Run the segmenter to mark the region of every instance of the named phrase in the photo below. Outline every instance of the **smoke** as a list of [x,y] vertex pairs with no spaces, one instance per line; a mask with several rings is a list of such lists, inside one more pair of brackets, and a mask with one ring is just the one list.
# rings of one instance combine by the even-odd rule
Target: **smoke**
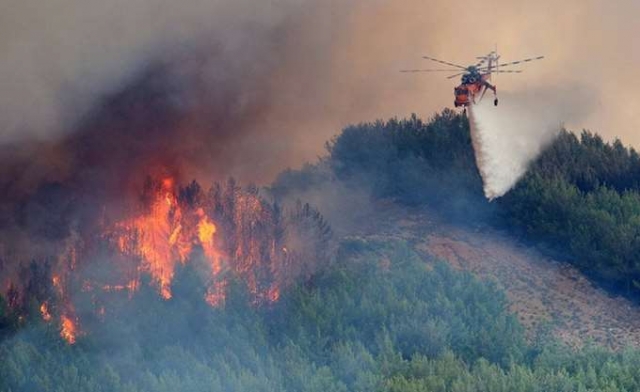
[[47,181],[68,178],[68,170],[86,163],[84,156],[93,155],[91,143],[102,144],[103,160],[110,161],[137,155],[139,161],[148,161],[148,151],[153,150],[180,164],[193,177],[216,177],[231,175],[264,184],[284,167],[297,163],[321,149],[328,132],[317,136],[312,132],[322,126],[323,108],[327,100],[330,70],[327,66],[336,36],[346,24],[351,6],[343,5],[339,14],[332,11],[332,2],[321,1],[281,0],[269,2],[218,0],[191,0],[180,4],[164,1],[51,1],[45,5],[29,0],[6,5],[0,32],[3,60],[0,64],[0,119],[3,180],[11,178],[12,188],[30,188]]
[[[267,52],[270,32],[295,12],[296,1],[281,0],[268,5],[246,1],[233,2],[224,0],[192,0],[179,5],[169,1],[75,1],[53,0],[45,4],[33,0],[13,1],[4,5],[0,45],[3,49],[3,60],[0,64],[0,77],[4,90],[0,97],[0,110],[3,132],[0,141],[4,143],[32,138],[47,139],[72,130],[75,122],[88,112],[102,96],[119,90],[144,70],[145,66],[155,60],[170,57],[195,45],[198,41],[211,40],[237,62],[256,61],[261,51]],[[274,59],[262,57],[260,64],[267,65]]]
[[[63,1],[10,0],[3,5],[0,21],[0,84],[0,145],[10,145],[1,155],[24,156],[19,166],[30,168],[15,181],[31,184],[39,182],[38,173],[46,172],[46,179],[59,178],[70,161],[58,142],[77,133],[102,107],[104,101],[139,83],[149,69],[162,64],[172,76],[168,88],[178,93],[172,103],[180,105],[182,128],[192,127],[225,129],[222,140],[193,131],[181,155],[205,157],[187,164],[191,170],[225,172],[244,179],[266,183],[285,166],[296,166],[321,154],[323,142],[348,123],[417,113],[424,118],[452,104],[451,82],[434,74],[408,75],[396,72],[402,68],[424,67],[420,55],[427,54],[464,64],[497,45],[505,60],[544,54],[547,60],[522,74],[501,78],[500,91],[539,86],[555,89],[568,83],[582,86],[598,98],[598,110],[566,124],[570,127],[588,127],[609,136],[621,136],[626,143],[636,143],[638,97],[626,82],[634,80],[640,52],[623,37],[638,35],[633,18],[637,13],[637,1],[621,0],[615,9],[595,1],[569,1],[554,5],[554,15],[547,13],[551,2],[518,2],[495,0],[486,4],[443,1],[283,0],[260,2],[253,0],[191,0],[180,2],[143,0]],[[561,102],[566,108],[574,105],[572,98]],[[474,33],[461,35],[460,25]]]
[[[625,135],[628,119],[636,119],[637,93],[620,81],[635,80],[639,48],[616,38],[637,36],[633,0],[621,0],[617,11],[601,12],[601,6],[586,10],[580,0],[553,5],[553,15],[544,1],[525,3],[501,0],[489,6],[481,2],[349,0],[186,0],[180,2],[161,0],[6,0],[0,9],[0,225],[0,284],[18,273],[18,263],[47,259],[80,233],[90,233],[88,226],[137,196],[146,177],[169,174],[183,185],[195,178],[205,186],[229,176],[265,184],[283,169],[317,157],[325,141],[346,124],[418,112],[423,118],[452,104],[451,81],[432,75],[411,76],[398,73],[400,68],[414,67],[424,53],[463,64],[498,45],[506,60],[542,54],[549,58],[536,69],[500,83],[500,92],[509,86],[520,93],[501,94],[501,107],[476,108],[474,134],[488,197],[497,197],[508,190],[564,120],[568,124],[597,124],[598,130]],[[197,329],[192,313],[176,314],[176,310],[206,304],[185,299],[158,317],[153,306],[130,307],[132,318],[147,309],[149,323],[133,323],[134,334],[117,328],[103,335],[118,347],[134,347],[166,318],[180,321],[166,333],[168,342],[191,336],[219,336],[224,345],[224,335]],[[343,229],[358,225],[373,208],[365,192],[327,185],[317,197],[305,195]],[[587,90],[602,100],[597,117],[583,101]],[[523,94],[528,84],[549,88]],[[569,80],[578,81],[561,92],[557,89]],[[258,348],[265,342],[256,340],[243,345]],[[92,266],[110,265],[94,259]],[[258,323],[244,322],[241,329]],[[127,362],[140,363],[136,356]],[[109,274],[101,268],[95,274]],[[630,19],[621,23],[616,16]]]
[[[487,133],[485,160],[508,171],[491,185],[496,196],[518,177],[543,144],[528,138],[540,131],[539,118],[554,126],[582,124],[603,108],[632,107],[637,98],[633,88],[618,89],[620,80],[635,79],[636,47],[628,48],[625,64],[620,62],[620,42],[607,38],[632,35],[632,23],[617,23],[616,16],[634,16],[633,4],[624,0],[619,11],[592,6],[578,7],[575,1],[561,4],[550,18],[544,1],[519,6],[500,0],[495,7],[446,1],[400,1],[279,0],[268,2],[220,0],[188,0],[179,4],[161,0],[47,1],[25,0],[5,3],[0,22],[0,84],[0,217],[1,253],[8,254],[13,247],[46,254],[51,233],[77,224],[78,217],[69,213],[136,196],[146,175],[171,174],[180,184],[196,179],[204,185],[233,176],[244,182],[269,183],[283,168],[313,159],[322,152],[323,143],[346,124],[414,113],[424,117],[452,104],[451,81],[435,75],[402,75],[397,70],[414,66],[424,53],[463,64],[498,44],[505,61],[542,53],[548,57],[522,74],[500,78],[499,91],[531,92],[524,101],[503,95],[495,122],[486,115],[491,134]],[[505,143],[518,154],[497,163],[488,157]],[[597,72],[605,69],[604,58],[616,63],[616,72]],[[620,93],[620,99],[601,100],[604,91]],[[593,95],[599,110],[589,111],[594,105],[580,102]],[[527,109],[504,110],[515,101]],[[600,120],[594,124],[621,124],[615,115],[616,121]],[[475,33],[461,36],[460,25]]]
[[[196,179],[206,188],[218,180],[235,177],[245,182],[265,183],[284,166],[300,160],[295,129],[312,129],[317,109],[327,93],[322,84],[329,78],[321,60],[330,57],[334,35],[338,34],[350,7],[342,6],[343,13],[335,16],[330,2],[289,0],[260,3],[246,0],[191,0],[181,4],[164,1],[53,1],[44,5],[30,0],[3,6],[0,41],[4,59],[0,62],[0,130],[0,288],[4,293],[24,263],[46,261],[62,253],[69,238],[91,236],[106,216],[117,219],[138,203],[147,178],[173,177],[177,184],[185,185]],[[327,135],[311,137],[304,135],[306,145],[321,146]]]
[[[510,190],[525,173],[529,165],[556,136],[565,122],[580,118],[589,113],[594,104],[593,99],[578,87],[573,86],[569,88],[560,88],[553,92],[536,90],[521,92],[500,92],[499,106],[494,107],[492,97],[487,97],[469,108],[471,134],[477,165],[483,180],[485,196],[490,200],[500,197]],[[574,101],[568,107],[565,103],[568,98]]]

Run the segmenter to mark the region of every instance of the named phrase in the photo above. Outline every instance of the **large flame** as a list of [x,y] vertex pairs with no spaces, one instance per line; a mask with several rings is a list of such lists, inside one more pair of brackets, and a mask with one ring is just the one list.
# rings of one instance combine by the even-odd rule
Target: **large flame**
[[[314,215],[308,207],[300,208],[297,213],[286,218],[279,207],[260,198],[257,188],[242,189],[231,180],[225,185],[216,184],[206,193],[195,182],[184,188],[178,188],[173,178],[168,177],[160,180],[149,181],[142,196],[134,206],[109,214],[105,207],[101,218],[81,235],[75,231],[61,243],[51,270],[43,270],[51,290],[37,298],[40,304],[39,315],[45,322],[57,325],[60,336],[70,344],[74,344],[91,324],[82,319],[92,313],[96,320],[104,320],[109,311],[108,296],[126,292],[131,300],[143,284],[143,276],[150,276],[151,283],[165,301],[173,298],[172,287],[177,267],[194,261],[205,286],[202,300],[213,308],[225,305],[231,277],[245,285],[251,301],[258,306],[278,301],[282,289],[293,283],[297,277],[307,276],[313,268],[309,261],[323,252],[311,245],[307,254],[299,239],[285,244],[293,234],[298,235],[316,227],[304,218]],[[20,306],[19,295],[8,295],[12,308]],[[326,234],[326,229],[320,225],[320,232]],[[297,221],[301,226],[287,226]],[[86,299],[76,303],[75,297]]]
[[[159,288],[160,294],[163,298],[168,299],[172,298],[171,285],[177,263],[186,263],[195,245],[200,245],[215,277],[222,270],[220,254],[214,245],[214,236],[217,230],[216,226],[202,208],[198,208],[194,211],[183,211],[176,195],[175,181],[168,177],[162,180],[159,188],[151,196],[150,205],[142,214],[115,224],[118,230],[117,245],[121,253],[125,255],[138,256],[141,260],[140,271],[149,273]],[[137,285],[129,283],[127,287],[137,287]]]
[[70,344],[75,344],[78,332],[76,322],[74,319],[69,316],[63,314],[60,318],[61,322],[61,327],[60,334],[62,338],[66,340]]

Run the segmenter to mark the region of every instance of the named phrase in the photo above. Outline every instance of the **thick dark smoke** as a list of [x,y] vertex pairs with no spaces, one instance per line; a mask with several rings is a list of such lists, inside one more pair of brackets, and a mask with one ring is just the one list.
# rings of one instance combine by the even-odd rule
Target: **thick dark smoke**
[[[178,4],[167,1],[47,1],[6,1],[0,17],[0,48],[3,54],[0,64],[0,144],[29,157],[29,170],[22,170],[20,181],[28,185],[38,181],[31,176],[44,171],[49,178],[58,174],[53,168],[67,164],[57,142],[83,128],[102,107],[102,102],[136,85],[155,68],[162,66],[171,77],[160,82],[179,96],[171,104],[181,106],[180,125],[211,128],[211,111],[243,119],[234,123],[234,140],[225,139],[225,147],[211,150],[225,165],[216,164],[217,170],[266,183],[284,166],[298,165],[322,152],[322,143],[347,123],[416,112],[425,117],[452,103],[451,82],[436,75],[403,75],[397,69],[424,65],[419,56],[427,54],[465,64],[497,45],[505,60],[540,54],[547,55],[545,62],[521,75],[500,77],[498,90],[515,92],[535,88],[556,91],[559,86],[578,86],[598,100],[598,109],[567,124],[570,128],[587,127],[633,144],[637,123],[635,90],[627,84],[633,81],[640,56],[637,47],[620,38],[637,34],[633,18],[638,10],[634,0],[622,0],[615,9],[595,1],[543,2],[517,2],[497,0],[486,3],[458,3],[447,1],[385,1],[283,0],[264,2],[249,0],[188,0]],[[570,111],[580,104],[575,92],[563,89],[560,104]],[[31,142],[16,148],[15,142]],[[556,11],[550,16],[548,10],[552,5]]]
[[[0,99],[3,132],[0,139],[0,259],[28,259],[52,253],[50,242],[59,242],[86,213],[97,214],[101,205],[125,202],[139,193],[147,176],[171,175],[183,184],[197,178],[204,186],[231,176],[264,184],[284,165],[293,164],[292,126],[304,127],[309,108],[300,97],[326,93],[307,90],[311,76],[323,77],[319,59],[329,55],[333,20],[338,25],[341,16],[328,13],[329,9],[314,2],[280,1],[262,5],[251,2],[193,1],[179,5],[144,1],[133,4],[116,1],[41,5],[30,2],[12,4],[13,20],[2,28],[12,32],[5,59],[0,67],[0,78],[7,82]],[[28,254],[15,254],[16,249],[29,250]]]
[[[65,243],[79,241],[106,211],[113,213],[138,197],[147,176],[173,175],[182,186],[195,178],[205,187],[228,177],[267,185],[286,166],[296,166],[322,153],[324,142],[349,123],[420,113],[423,118],[452,104],[452,81],[432,75],[413,77],[396,72],[402,68],[422,66],[421,54],[440,57],[464,64],[498,45],[506,60],[546,54],[548,61],[520,76],[499,79],[499,91],[512,91],[505,100],[534,87],[556,95],[556,120],[591,127],[609,136],[633,134],[617,126],[640,121],[635,111],[638,95],[628,82],[634,80],[640,59],[638,48],[619,38],[637,36],[636,0],[620,0],[618,9],[589,0],[523,2],[502,0],[486,2],[351,0],[47,0],[5,0],[0,8],[0,240],[0,292],[6,292],[8,281],[18,275],[20,263],[49,261],[64,250]],[[358,224],[372,208],[365,193],[331,186],[319,193],[302,195],[328,212],[329,219],[344,227]],[[153,334],[146,324],[132,330],[120,327],[107,332],[104,347],[115,346],[114,357],[119,359],[118,349],[135,347],[136,342]],[[576,90],[556,90],[568,81],[600,99],[597,110],[566,119],[584,100],[575,98]],[[181,318],[178,313],[165,313],[179,321],[171,340],[199,335],[198,323]],[[132,318],[155,298],[131,309]],[[187,309],[196,302],[180,299],[179,308]],[[92,260],[99,274],[106,274],[99,260]],[[536,101],[541,116],[547,101]]]
[[[322,111],[319,103],[326,98],[330,71],[323,66],[323,59],[330,58],[333,42],[349,13],[334,14],[331,4],[325,2],[285,0],[267,3],[194,0],[181,5],[143,1],[132,4],[116,0],[91,3],[54,1],[50,4],[16,3],[10,7],[13,19],[1,27],[12,34],[6,45],[6,60],[0,66],[0,79],[7,82],[0,101],[2,134],[0,138],[0,285],[3,293],[18,274],[21,263],[51,261],[64,252],[67,241],[93,235],[103,216],[123,213],[138,201],[147,177],[160,178],[170,175],[182,186],[196,178],[204,187],[233,176],[245,182],[267,183],[282,167],[301,160],[297,143],[304,139],[309,145],[322,146],[326,133],[311,141],[307,134]],[[304,129],[305,138],[296,138],[297,129]]]
[[[284,167],[298,165],[322,152],[323,142],[347,123],[415,112],[426,115],[451,104],[451,81],[432,75],[416,76],[397,73],[398,69],[415,66],[423,53],[464,63],[498,44],[504,60],[539,54],[547,55],[545,61],[519,75],[499,78],[499,91],[546,90],[558,98],[552,102],[558,120],[581,125],[596,112],[607,113],[593,124],[619,125],[623,116],[613,116],[613,108],[620,108],[633,123],[634,90],[624,83],[635,78],[633,65],[638,61],[637,49],[618,38],[633,35],[632,23],[624,23],[637,7],[632,1],[623,1],[618,9],[605,8],[592,0],[585,5],[574,0],[557,7],[550,21],[546,2],[519,4],[499,0],[488,4],[443,1],[419,2],[284,0],[269,2],[219,0],[159,1],[48,1],[27,0],[5,3],[1,17],[0,108],[0,226],[5,244],[25,244],[32,249],[46,245],[14,234],[15,227],[45,227],[37,230],[48,234],[50,227],[74,225],[67,211],[92,206],[94,201],[114,201],[136,190],[147,175],[174,174],[182,183],[195,178],[205,184],[231,176],[265,185]],[[563,117],[582,107],[585,94],[601,97],[593,111],[568,119]],[[607,58],[616,72],[604,72]],[[536,101],[542,114],[548,102]],[[619,93],[619,99],[611,100],[613,91]],[[608,135],[625,133],[614,129]],[[580,89],[558,88],[569,85]]]
[[[320,59],[330,55],[333,19],[339,25],[340,15],[326,15],[327,9],[311,2],[281,1],[262,6],[251,2],[193,1],[181,6],[144,1],[132,5],[109,1],[89,5],[81,1],[73,7],[68,5],[45,17],[45,9],[16,3],[13,13],[24,19],[34,18],[49,28],[16,30],[13,35],[24,36],[25,44],[14,38],[5,65],[13,60],[26,63],[26,69],[17,65],[0,71],[0,76],[13,82],[4,84],[10,90],[16,82],[15,94],[2,93],[2,138],[4,163],[19,172],[3,176],[3,180],[10,178],[13,186],[32,186],[42,182],[38,177],[58,179],[78,174],[69,172],[118,162],[135,171],[132,160],[142,163],[157,159],[174,170],[188,165],[190,176],[234,175],[263,183],[284,165],[293,163],[289,154],[294,151],[291,127],[296,124],[303,128],[309,107],[303,102],[308,96],[323,95],[324,91],[312,91],[320,84],[307,82],[313,77],[321,79],[327,75],[321,70]],[[98,18],[94,24],[84,18]]]

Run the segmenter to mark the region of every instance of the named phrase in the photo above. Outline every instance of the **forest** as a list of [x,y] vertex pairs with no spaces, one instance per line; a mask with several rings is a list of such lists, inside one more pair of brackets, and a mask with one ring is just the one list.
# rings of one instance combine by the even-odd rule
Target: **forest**
[[346,240],[339,245],[337,262],[308,281],[287,289],[278,303],[257,307],[248,304],[246,286],[234,282],[225,308],[211,308],[198,299],[202,288],[195,272],[189,265],[177,273],[173,286],[175,297],[164,301],[148,286],[143,286],[132,299],[122,298],[114,305],[112,313],[72,346],[58,338],[56,327],[34,318],[30,325],[0,343],[0,390],[13,391],[321,391],[627,391],[640,389],[640,351],[609,352],[592,346],[575,352],[556,343],[541,330],[539,336],[529,343],[514,316],[506,310],[506,296],[492,284],[476,280],[469,273],[457,272],[444,263],[420,258],[405,243]]
[[[111,295],[107,314],[87,324],[73,345],[61,339],[59,325],[43,320],[36,301],[14,308],[12,294],[0,296],[0,391],[375,391],[640,391],[640,350],[613,351],[589,345],[579,349],[566,348],[543,325],[531,338],[508,308],[507,296],[493,282],[480,280],[445,263],[417,253],[405,241],[333,237],[330,257],[301,252],[302,264],[315,266],[282,288],[277,301],[255,302],[253,292],[241,276],[229,276],[224,306],[211,307],[201,298],[207,287],[195,263],[179,264],[171,283],[172,298],[161,298],[146,275],[135,293]],[[352,189],[366,189],[373,199],[384,199],[412,207],[429,206],[454,222],[467,225],[488,224],[511,233],[575,265],[608,290],[637,298],[640,288],[640,265],[635,262],[640,226],[640,157],[618,141],[606,144],[597,134],[561,132],[557,140],[533,163],[530,171],[507,196],[490,203],[483,197],[481,180],[475,165],[466,117],[447,110],[426,121],[415,117],[351,125],[327,144],[328,154],[317,163],[282,173],[269,189],[259,192],[251,187],[250,196],[263,192],[275,200],[270,209],[308,189],[339,182]],[[318,212],[299,203],[291,218],[314,227],[304,239],[322,238],[322,249],[328,249],[329,225]],[[26,274],[47,276],[46,270],[27,266]],[[228,209],[217,206],[220,216],[232,216]]]
[[475,164],[467,118],[446,109],[425,123],[415,116],[402,120],[394,119],[350,126],[327,144],[328,156],[319,166],[309,166],[302,170],[284,172],[276,183],[275,190],[286,195],[288,187],[302,187],[306,181],[326,181],[333,176],[345,182],[366,184],[374,198],[391,198],[402,204],[436,206],[441,213],[463,224],[485,223],[509,232],[576,266],[600,285],[615,293],[637,298],[640,293],[640,263],[637,257],[640,252],[640,157],[634,149],[625,147],[618,139],[608,144],[598,135],[584,130],[579,136],[564,129],[556,139],[531,166],[528,172],[509,193],[494,202],[487,202],[482,193],[482,182]]

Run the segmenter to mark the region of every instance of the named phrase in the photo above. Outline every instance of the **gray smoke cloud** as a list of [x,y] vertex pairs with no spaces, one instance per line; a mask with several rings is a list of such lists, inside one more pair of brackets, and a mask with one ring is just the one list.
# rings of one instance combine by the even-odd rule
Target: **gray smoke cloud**
[[[0,30],[0,45],[3,55],[0,64],[0,80],[4,91],[0,95],[1,143],[28,138],[49,139],[62,131],[69,131],[77,120],[91,108],[101,96],[118,90],[143,69],[144,65],[155,59],[167,57],[202,40],[213,39],[238,61],[250,59],[240,56],[241,47],[245,53],[256,54],[261,42],[255,38],[266,35],[292,12],[298,2],[284,0],[267,4],[262,2],[214,0],[192,0],[182,3],[146,0],[130,1],[115,0],[99,1],[76,1],[54,0],[44,3],[34,0],[4,2]],[[273,59],[263,58],[262,64],[268,64]]]
[[[19,142],[49,142],[74,133],[78,123],[91,115],[103,98],[126,87],[154,62],[171,63],[174,71],[194,87],[185,102],[195,102],[231,83],[236,85],[234,105],[225,109],[238,114],[251,107],[251,118],[226,149],[237,153],[226,157],[232,174],[253,179],[270,178],[285,166],[298,165],[322,153],[323,142],[348,123],[419,113],[423,118],[452,104],[452,82],[437,75],[407,75],[396,72],[400,69],[424,66],[421,55],[426,54],[465,64],[497,45],[505,60],[546,54],[544,63],[526,69],[524,74],[499,77],[499,91],[519,92],[533,88],[556,90],[565,86],[578,86],[596,98],[594,110],[572,120],[562,119],[570,129],[587,128],[632,144],[640,144],[638,107],[640,100],[633,87],[640,62],[640,46],[629,44],[629,39],[640,32],[634,18],[640,11],[640,3],[633,0],[619,0],[614,7],[597,0],[541,1],[534,2],[498,0],[470,3],[412,0],[391,1],[281,0],[266,2],[251,0],[187,0],[177,3],[164,0],[51,0],[44,3],[36,0],[4,0],[0,17],[0,85],[0,145]],[[566,108],[576,107],[576,92],[565,89],[559,103]],[[194,69],[199,75],[183,77]],[[200,112],[207,112],[206,105],[201,105]],[[238,154],[252,159],[238,159]]]
[[217,0],[191,0],[181,3],[146,0],[131,2],[112,0],[87,2],[54,0],[46,4],[31,1],[7,3],[0,34],[3,59],[0,63],[0,82],[4,86],[0,96],[0,146],[5,164],[1,170],[4,179],[10,178],[14,188],[32,187],[45,180],[62,180],[84,162],[89,150],[109,150],[102,161],[146,155],[150,151],[171,156],[168,164],[184,166],[192,178],[236,176],[244,180],[265,183],[284,166],[295,164],[310,156],[308,145],[317,151],[327,137],[327,131],[316,137],[313,132],[322,124],[320,112],[327,101],[329,70],[322,61],[330,57],[334,40],[351,6],[341,5],[342,13],[335,13],[332,2],[291,0],[268,2]]

